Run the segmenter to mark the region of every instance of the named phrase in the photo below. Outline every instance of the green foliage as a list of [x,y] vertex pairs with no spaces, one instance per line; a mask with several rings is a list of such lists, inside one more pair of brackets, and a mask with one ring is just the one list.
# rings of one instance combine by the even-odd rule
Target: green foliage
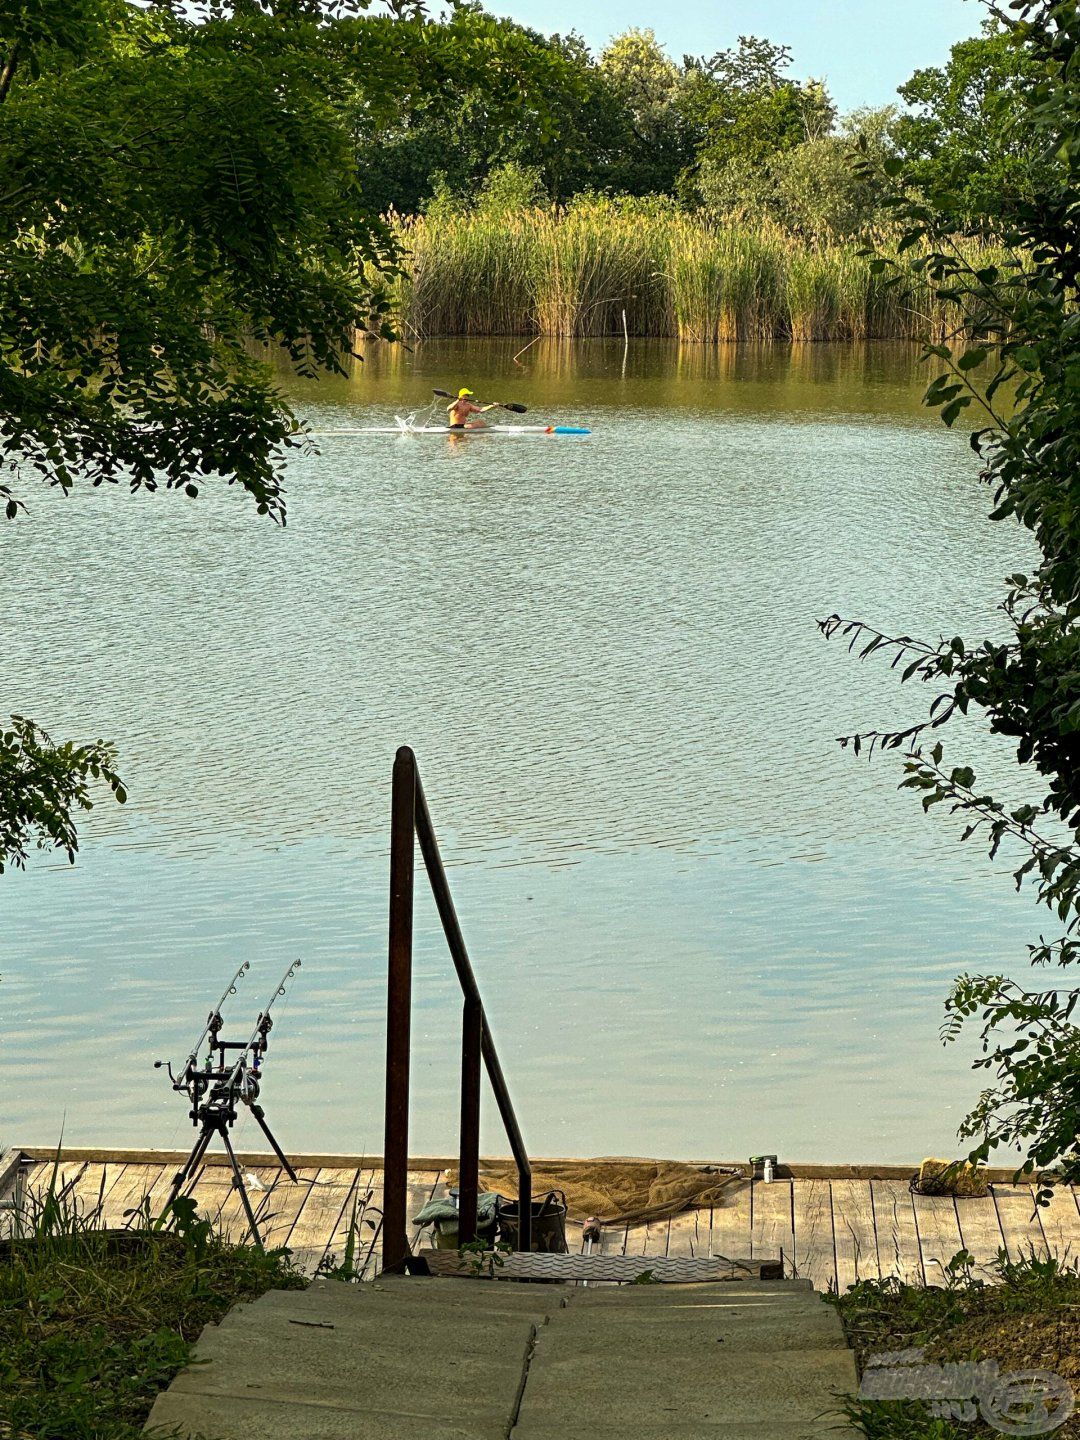
[[467,1263],[470,1273],[477,1278],[495,1278],[495,1271],[504,1267],[506,1257],[513,1253],[513,1246],[505,1241],[500,1240],[492,1244],[488,1239],[478,1238],[472,1241],[461,1243],[457,1252],[462,1266]]
[[695,180],[696,192],[707,211],[719,217],[766,216],[773,222],[818,241],[860,235],[882,220],[879,202],[884,160],[891,151],[887,135],[893,107],[887,107],[883,112],[869,111],[850,117],[843,134],[818,136],[773,153],[765,162],[736,155],[720,163],[709,157],[702,161]]
[[790,48],[743,35],[736,50],[718,53],[709,62],[696,62],[690,68],[684,108],[692,112],[703,131],[695,159],[707,171],[718,171],[735,160],[751,165],[760,164],[806,140],[822,137],[831,131],[836,112],[823,85],[812,80],[801,84],[785,76],[791,62]]
[[927,196],[953,196],[953,207],[974,216],[1005,210],[1020,197],[1033,195],[1040,184],[1040,159],[1030,143],[1030,132],[1025,123],[1030,89],[1038,80],[1038,62],[1026,47],[1015,45],[1012,31],[993,19],[987,21],[982,35],[956,44],[945,67],[919,70],[898,92],[911,108],[897,119],[892,135],[904,165],[904,180]]
[[[992,519],[1024,525],[1041,553],[1033,573],[1008,576],[1002,606],[1008,637],[926,643],[833,617],[821,624],[827,634],[844,634],[863,656],[881,652],[934,693],[927,717],[915,726],[845,738],[844,744],[907,750],[903,784],[920,795],[925,810],[941,803],[965,821],[962,837],[984,839],[992,859],[1003,845],[1019,857],[1014,878],[1052,912],[1064,932],[1029,948],[1033,964],[1069,967],[1080,958],[1080,331],[1077,316],[1080,191],[1080,96],[1073,77],[1080,62],[1080,11],[1075,0],[1017,0],[999,43],[1013,48],[1015,73],[1026,76],[1010,131],[1033,159],[1023,186],[980,202],[977,191],[936,190],[913,201],[909,187],[894,196],[890,205],[907,231],[903,241],[940,300],[958,308],[964,321],[947,344],[929,346],[928,357],[945,365],[925,396],[947,425],[974,423],[971,439],[993,499]],[[970,1020],[979,1025],[983,1053],[975,1063],[993,1079],[960,1133],[977,1143],[971,1158],[984,1158],[998,1146],[1020,1147],[1033,1167],[1080,1180],[1080,1031],[1074,1019],[1080,988],[1064,986],[1033,993],[1000,976],[961,976],[948,1002],[944,1038],[955,1039]],[[991,730],[1012,740],[1023,786],[1041,796],[1009,800],[989,792],[970,765],[946,763],[940,740],[928,747],[929,734],[973,708],[986,714]],[[996,263],[976,262],[961,249],[963,241],[1002,247]],[[905,180],[900,160],[891,167]]]
[[480,188],[476,208],[479,213],[493,217],[506,216],[541,205],[546,198],[543,177],[537,168],[522,165],[514,161],[509,161],[490,172]]
[[[353,25],[350,44],[341,50],[342,85],[366,203],[375,210],[414,213],[425,208],[440,181],[443,191],[471,200],[489,172],[509,162],[540,170],[550,194],[571,193],[582,186],[597,150],[609,142],[601,85],[582,44],[574,38],[550,37],[468,7],[458,7],[445,23],[366,20]],[[373,111],[369,97],[371,72],[378,75],[381,104]]]
[[73,812],[92,810],[91,783],[100,781],[123,804],[127,794],[114,768],[114,750],[101,740],[84,746],[68,742],[55,746],[48,735],[30,720],[12,715],[8,727],[0,733],[0,875],[9,866],[24,867],[30,847],[61,849],[73,864],[78,845]]
[[[925,1349],[928,1364],[989,1359],[996,1361],[1003,1376],[1032,1367],[1065,1373],[1074,1360],[1073,1315],[1080,1301],[1080,1275],[1076,1262],[1065,1264],[1032,1251],[1012,1259],[1003,1249],[981,1275],[970,1254],[962,1250],[944,1266],[940,1284],[929,1276],[927,1287],[905,1285],[896,1278],[863,1280],[849,1287],[844,1295],[827,1297],[838,1309],[861,1374],[871,1357]],[[872,1440],[962,1440],[962,1436],[994,1436],[1001,1428],[932,1415],[924,1402],[917,1400],[884,1401],[847,1397],[845,1413]]]
[[[594,58],[577,35],[547,35],[463,6],[442,26],[426,25],[425,59],[429,64],[459,36],[467,51],[485,55],[488,66],[447,64],[438,93],[416,96],[406,66],[394,72],[396,106],[372,116],[366,104],[355,109],[355,132],[368,202],[409,214],[427,209],[442,176],[442,191],[470,202],[491,172],[510,162],[540,173],[548,200],[563,202],[582,192],[631,195],[676,194],[695,201],[694,177],[703,158],[714,170],[736,154],[757,160],[829,131],[836,112],[819,82],[796,83],[783,75],[791,56],[785,48],[744,36],[736,50],[705,59],[672,60],[650,30],[633,28],[616,37]],[[400,60],[407,31],[395,24]],[[506,76],[514,76],[516,91],[510,96],[502,89]]]
[[[357,165],[358,146],[379,140],[401,117],[445,101],[450,82],[468,87],[476,103],[461,121],[496,128],[525,102],[533,133],[548,133],[552,100],[569,71],[556,46],[538,53],[523,31],[462,8],[445,25],[426,19],[422,4],[388,3],[391,14],[368,13],[371,0],[204,0],[193,6],[120,0],[0,0],[0,505],[8,521],[19,521],[34,480],[69,491],[77,484],[171,491],[194,501],[205,484],[224,483],[247,493],[259,513],[285,523],[283,469],[297,430],[268,366],[252,354],[252,339],[281,349],[301,375],[344,371],[365,333],[390,337],[383,294],[400,261],[396,238]],[[31,843],[59,845],[72,859],[76,848],[73,812],[91,808],[89,782],[99,779],[123,800],[109,745],[55,746],[30,722],[14,718],[0,742],[0,864],[23,864]]]
[[121,1233],[102,1231],[99,1215],[81,1212],[55,1170],[45,1195],[31,1196],[14,1239],[0,1244],[0,1433],[51,1440],[136,1440],[155,1396],[189,1360],[192,1346],[205,1324],[218,1321],[237,1301],[253,1299],[269,1288],[299,1288],[303,1283],[281,1251],[272,1254],[226,1244],[195,1216],[183,1235],[154,1233],[137,1227]]
[[352,169],[350,139],[332,99],[331,45],[315,22],[248,15],[198,26],[165,10],[148,15],[114,2],[106,19],[97,0],[75,0],[87,27],[99,20],[84,61],[73,67],[69,51],[53,55],[37,69],[19,67],[0,113],[0,339],[0,456],[12,477],[2,488],[16,514],[13,485],[35,475],[68,491],[78,480],[181,490],[190,497],[215,477],[248,491],[259,511],[283,519],[282,466],[293,428],[268,375],[249,355],[250,335],[280,343],[302,371],[341,369],[358,330],[378,321],[379,302],[359,277],[363,264],[389,270],[396,256],[386,227],[366,209]]

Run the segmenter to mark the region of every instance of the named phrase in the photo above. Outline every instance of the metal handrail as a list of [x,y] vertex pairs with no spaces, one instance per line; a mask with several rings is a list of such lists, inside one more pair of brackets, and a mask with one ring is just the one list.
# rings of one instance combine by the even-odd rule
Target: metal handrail
[[417,840],[463,996],[459,1165],[459,1244],[475,1239],[478,1193],[481,1060],[486,1069],[518,1171],[519,1230],[517,1248],[527,1251],[531,1248],[532,1171],[494,1043],[453,902],[413,750],[401,746],[393,766],[390,857],[390,897],[383,1218],[383,1269],[404,1269],[411,1255],[407,1234],[408,1125],[411,1029],[412,951],[415,844]]

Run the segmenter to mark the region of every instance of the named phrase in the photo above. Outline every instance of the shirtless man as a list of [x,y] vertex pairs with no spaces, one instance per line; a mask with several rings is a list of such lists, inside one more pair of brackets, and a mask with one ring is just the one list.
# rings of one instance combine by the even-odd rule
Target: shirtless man
[[468,418],[473,415],[481,415],[492,409],[498,408],[497,403],[484,406],[477,406],[472,399],[473,391],[463,387],[459,392],[458,397],[447,407],[450,429],[465,429]]

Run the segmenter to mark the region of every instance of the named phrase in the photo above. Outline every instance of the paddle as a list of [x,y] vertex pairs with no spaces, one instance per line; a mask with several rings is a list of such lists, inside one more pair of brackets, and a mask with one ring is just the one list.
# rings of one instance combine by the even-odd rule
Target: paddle
[[[514,413],[521,414],[527,413],[528,406],[518,403],[514,403],[494,402],[501,408]],[[434,389],[433,393],[436,397],[453,399],[457,398],[449,392],[439,389]]]

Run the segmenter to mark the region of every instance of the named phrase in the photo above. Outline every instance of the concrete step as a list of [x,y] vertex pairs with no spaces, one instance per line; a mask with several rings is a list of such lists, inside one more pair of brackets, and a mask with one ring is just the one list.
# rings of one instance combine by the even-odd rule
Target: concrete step
[[819,1300],[814,1307],[764,1305],[760,1307],[728,1306],[703,1309],[647,1308],[568,1309],[543,1337],[546,1355],[571,1354],[596,1358],[601,1364],[613,1356],[647,1364],[654,1358],[658,1363],[670,1354],[676,1361],[687,1355],[700,1354],[703,1359],[714,1358],[720,1345],[726,1353],[737,1349],[754,1351],[836,1348],[847,1351],[847,1343],[837,1315]]
[[545,1323],[545,1314],[442,1302],[433,1296],[431,1304],[332,1282],[319,1282],[304,1292],[272,1292],[204,1330],[195,1349],[195,1364],[181,1372],[151,1413],[149,1424],[178,1427],[181,1435],[210,1435],[248,1440],[268,1432],[262,1421],[273,1412],[272,1433],[391,1440],[411,1434],[504,1438],[514,1415],[537,1325]]
[[647,1307],[680,1307],[726,1303],[786,1304],[818,1300],[809,1281],[785,1280],[781,1281],[747,1281],[684,1285],[629,1285],[613,1287],[569,1288],[568,1303],[576,1308],[580,1306]]
[[856,1389],[854,1365],[834,1311],[799,1281],[584,1289],[559,1286],[387,1277],[360,1287],[320,1278],[304,1291],[270,1292],[202,1332],[193,1363],[158,1400],[147,1423],[188,1440],[266,1440],[469,1440],[505,1440],[513,1427],[514,1440],[744,1440],[836,1440],[835,1393]]
[[[420,1302],[425,1304],[436,1302],[482,1308],[497,1304],[499,1308],[531,1310],[541,1303],[545,1309],[562,1303],[570,1296],[580,1292],[576,1285],[402,1276],[380,1276],[376,1281],[344,1286],[346,1290],[390,1298],[403,1298],[412,1303]],[[341,1282],[316,1281],[311,1288],[316,1284],[341,1286]]]
[[541,1426],[564,1435],[596,1436],[598,1426],[635,1436],[642,1425],[699,1427],[759,1424],[767,1420],[809,1426],[819,1423],[821,1436],[837,1417],[836,1392],[854,1391],[857,1384],[852,1352],[834,1345],[783,1350],[738,1348],[716,1343],[681,1351],[667,1347],[648,1364],[645,1344],[629,1345],[625,1336],[608,1336],[604,1327],[587,1353],[576,1352],[558,1322],[538,1334],[515,1440],[529,1440],[529,1427]]
[[511,1440],[865,1440],[865,1433],[830,1416],[815,1421],[788,1421],[774,1418],[756,1421],[707,1420],[688,1424],[647,1419],[635,1425],[630,1433],[623,1425],[611,1426],[583,1421],[579,1424],[562,1421],[554,1425],[525,1418],[511,1431]]
[[222,1323],[243,1323],[249,1315],[269,1316],[281,1313],[301,1320],[330,1323],[370,1317],[398,1317],[405,1323],[409,1316],[441,1316],[451,1324],[456,1317],[467,1319],[474,1316],[522,1316],[539,1320],[564,1304],[561,1286],[558,1294],[546,1293],[548,1287],[527,1287],[528,1293],[504,1296],[494,1287],[458,1286],[452,1282],[416,1281],[417,1289],[385,1289],[370,1284],[356,1285],[335,1281],[318,1280],[305,1291],[270,1291],[251,1304],[237,1306]]
[[[396,1411],[338,1409],[296,1399],[287,1405],[242,1397],[181,1394],[172,1389],[158,1397],[146,1426],[158,1434],[188,1440],[302,1440],[506,1440],[506,1424],[476,1417],[463,1421]],[[564,1433],[557,1440],[570,1440]]]

